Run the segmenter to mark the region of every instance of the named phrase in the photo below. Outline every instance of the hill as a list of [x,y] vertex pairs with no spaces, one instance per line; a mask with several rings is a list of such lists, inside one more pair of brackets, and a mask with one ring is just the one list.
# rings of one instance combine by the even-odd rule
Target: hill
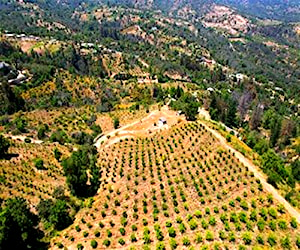
[[0,162],[2,167],[0,171],[0,249],[43,249],[47,248],[92,249],[199,249],[296,249],[300,247],[299,222],[300,194],[300,122],[299,117],[300,97],[299,24],[290,22],[279,13],[275,20],[268,19],[265,10],[270,8],[277,13],[276,6],[269,2],[262,6],[257,0],[258,15],[252,15],[247,1],[240,2],[245,8],[234,6],[234,1],[223,3],[211,1],[55,1],[13,1],[0,0]]

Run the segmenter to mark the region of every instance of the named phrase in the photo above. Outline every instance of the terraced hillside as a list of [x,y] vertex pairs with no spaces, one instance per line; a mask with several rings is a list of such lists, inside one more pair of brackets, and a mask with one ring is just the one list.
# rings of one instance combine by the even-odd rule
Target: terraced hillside
[[101,185],[97,195],[89,200],[89,204],[78,213],[73,224],[54,238],[51,245],[53,249],[65,247],[69,249],[177,249],[268,249],[298,248],[300,241],[300,235],[296,218],[292,218],[283,206],[269,193],[265,190],[260,180],[254,177],[253,173],[238,160],[233,152],[224,148],[217,138],[199,122],[181,122],[170,129],[162,131],[150,137],[128,138],[110,146],[100,149],[98,164],[101,168]]

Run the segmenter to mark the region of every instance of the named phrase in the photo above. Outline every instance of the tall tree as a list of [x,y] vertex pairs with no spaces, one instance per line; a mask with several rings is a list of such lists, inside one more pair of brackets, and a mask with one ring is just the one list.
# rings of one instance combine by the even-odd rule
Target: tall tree
[[67,183],[69,186],[73,194],[80,197],[85,197],[93,195],[97,192],[100,184],[100,171],[96,163],[96,157],[97,151],[94,146],[83,146],[79,151],[73,152],[71,156],[67,159],[62,162],[63,170],[64,168],[64,173],[67,179]]
[[10,144],[8,140],[9,139],[7,139],[2,135],[0,135],[0,157],[4,156],[8,151]]
[[41,231],[36,228],[39,222],[38,217],[31,212],[27,203],[25,199],[17,197],[15,198],[11,198],[6,201],[4,208],[1,209],[0,216],[0,249],[41,249],[41,245],[39,240],[43,235]]

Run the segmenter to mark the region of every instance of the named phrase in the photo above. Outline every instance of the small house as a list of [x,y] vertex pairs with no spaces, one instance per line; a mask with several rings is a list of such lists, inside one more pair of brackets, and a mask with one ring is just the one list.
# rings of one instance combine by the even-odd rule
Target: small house
[[167,122],[166,118],[162,117],[160,119],[159,117],[158,126],[160,127],[167,124]]

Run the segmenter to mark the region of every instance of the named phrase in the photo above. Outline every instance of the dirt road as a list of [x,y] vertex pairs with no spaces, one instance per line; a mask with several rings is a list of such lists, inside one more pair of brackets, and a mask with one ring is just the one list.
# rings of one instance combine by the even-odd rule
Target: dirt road
[[25,139],[28,138],[30,139],[30,143],[41,144],[44,142],[41,140],[37,140],[32,138],[26,137],[28,136],[18,135],[14,136],[14,135],[7,134],[3,134],[3,136],[7,138],[11,138],[13,140],[17,140],[25,142]]
[[[169,110],[168,106],[164,105],[160,110],[153,110],[150,114],[143,118],[121,127],[121,128],[111,131],[99,137],[96,137],[94,145],[99,149],[105,143],[107,143],[105,147],[107,147],[115,143],[116,143],[122,139],[139,136],[140,135],[146,135],[149,131],[154,132],[158,130],[167,129],[179,119],[184,119],[184,117],[177,116],[175,111]],[[168,124],[162,127],[154,126],[154,122],[155,124],[161,116],[167,118]]]
[[253,172],[255,177],[258,178],[266,191],[272,194],[275,199],[284,206],[286,210],[290,213],[291,216],[296,218],[297,221],[300,225],[300,213],[287,202],[278,192],[273,186],[268,183],[267,183],[266,179],[260,171],[257,166],[256,166],[249,160],[238,151],[228,144],[223,136],[216,131],[210,128],[205,124],[201,123],[204,127],[214,135],[226,149],[230,149],[230,151],[234,152],[236,157],[240,160],[239,161],[249,168],[249,170]]

